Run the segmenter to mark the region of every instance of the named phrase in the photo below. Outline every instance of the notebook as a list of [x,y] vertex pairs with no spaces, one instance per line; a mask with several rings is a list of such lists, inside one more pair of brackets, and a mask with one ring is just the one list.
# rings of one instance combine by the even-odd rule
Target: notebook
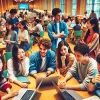
[[100,100],[100,98],[96,96],[92,96],[91,97],[84,99],[81,100]]
[[16,78],[21,82],[26,83],[30,83],[30,81],[28,77],[29,76],[17,76]]

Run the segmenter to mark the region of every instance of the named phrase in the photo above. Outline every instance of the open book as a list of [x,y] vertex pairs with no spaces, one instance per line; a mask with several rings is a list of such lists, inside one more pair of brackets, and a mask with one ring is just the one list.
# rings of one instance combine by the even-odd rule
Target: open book
[[28,77],[29,76],[17,76],[16,78],[21,82],[26,83],[30,83],[30,81]]
[[100,100],[100,98],[97,96],[92,96],[91,97],[84,99],[81,100]]

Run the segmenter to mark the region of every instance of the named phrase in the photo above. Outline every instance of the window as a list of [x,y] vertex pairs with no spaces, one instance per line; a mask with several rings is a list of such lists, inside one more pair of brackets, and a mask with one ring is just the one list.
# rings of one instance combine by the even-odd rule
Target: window
[[76,16],[76,12],[77,8],[76,10],[77,6],[77,0],[72,0],[72,16]]
[[93,9],[94,10],[97,16],[97,19],[100,15],[100,0],[87,0],[86,10],[89,15]]
[[100,16],[100,0],[95,0],[94,5],[94,10],[97,16],[98,19]]
[[52,0],[52,10],[54,7],[54,0]]
[[93,1],[95,0],[87,0],[86,9],[87,13],[90,14],[94,7],[93,6]]
[[64,12],[65,14],[65,0],[60,0],[60,8],[63,14]]

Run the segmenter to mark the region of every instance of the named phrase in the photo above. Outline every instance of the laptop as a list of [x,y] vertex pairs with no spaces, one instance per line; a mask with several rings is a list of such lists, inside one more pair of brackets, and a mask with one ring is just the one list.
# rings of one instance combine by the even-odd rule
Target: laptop
[[13,98],[12,100],[33,100],[34,97],[37,91],[41,85],[42,84],[42,80],[37,87],[36,90],[29,89],[25,88],[21,88],[19,91],[18,95]]
[[62,98],[62,100],[82,100],[83,98],[77,93],[73,90],[61,89],[52,81],[52,83],[56,89],[58,93]]
[[45,86],[52,85],[52,80],[57,86],[58,82],[59,76],[53,76],[51,77],[40,78],[36,78],[36,88],[38,86],[41,81],[42,81],[42,82],[41,86]]

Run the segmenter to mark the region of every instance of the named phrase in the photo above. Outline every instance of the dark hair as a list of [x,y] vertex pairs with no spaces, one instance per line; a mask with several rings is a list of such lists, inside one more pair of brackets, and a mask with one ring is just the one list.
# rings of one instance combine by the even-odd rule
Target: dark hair
[[34,17],[34,21],[36,18],[37,17]]
[[50,49],[52,44],[50,40],[46,38],[43,38],[43,40],[42,38],[38,44],[39,48],[41,44],[47,49]]
[[18,47],[19,49],[18,45],[14,45],[12,49],[12,53],[13,65],[14,69],[18,74],[19,70],[19,65],[18,62],[19,64],[18,55],[17,57],[18,53]]
[[28,30],[27,26],[26,25],[26,21],[25,20],[20,22],[24,27],[24,29]]
[[3,71],[0,71],[0,83],[2,81],[4,77],[3,76]]
[[[0,72],[0,83],[3,79],[3,68]],[[0,56],[0,58],[4,66],[4,60],[3,56]],[[2,67],[4,67],[3,65]]]
[[74,51],[77,52],[81,53],[83,56],[89,53],[89,46],[87,44],[83,43],[81,43],[77,44],[74,48]]
[[24,13],[27,15],[27,12]]
[[94,13],[94,10],[93,10],[90,12]]
[[67,18],[65,19],[64,20],[65,23],[69,21],[68,20]]
[[70,19],[71,21],[71,16],[67,16],[69,17],[66,19]]
[[[93,25],[94,25],[93,30],[95,32],[99,34],[99,31],[98,22],[97,18],[93,18],[91,19],[92,18],[88,19],[88,20],[92,26]],[[90,33],[90,32],[89,28],[85,36],[84,41],[86,42],[87,39]],[[100,40],[100,35],[99,38]]]
[[55,16],[62,11],[58,8],[54,8],[52,11],[52,15]]
[[[0,56],[0,58],[4,66],[4,57],[2,56]],[[2,67],[4,67],[3,65]],[[3,68],[2,70],[4,70]]]
[[86,11],[83,13],[87,14],[87,11]]
[[36,24],[37,23],[40,23],[40,19],[35,19]]
[[[14,30],[14,26],[12,22],[8,20],[6,23],[7,24],[12,25],[11,29]],[[7,31],[6,32],[6,36],[8,36],[9,31],[10,30],[6,29]]]
[[99,63],[100,65],[100,53],[99,53],[96,58],[97,63]]
[[85,18],[81,19],[85,21],[86,24],[87,20],[86,18]]
[[17,12],[17,10],[15,9],[11,9],[10,12],[10,14],[16,14]]
[[[64,46],[68,47],[68,53],[72,53],[71,49],[70,48],[70,47],[66,41],[60,41],[58,45],[58,51],[57,55],[58,57],[57,58],[58,62],[58,66],[59,68],[62,67],[61,56],[62,54],[60,52],[62,46]],[[68,63],[68,61],[66,59],[65,62],[66,66]]]
[[79,21],[77,19],[76,24],[79,24]]
[[20,46],[16,45],[14,45],[12,49],[12,53],[13,65],[14,69],[18,74],[19,72],[19,63],[18,54],[18,50],[19,48],[24,50],[22,46],[18,45]]
[[75,17],[75,22],[79,22],[79,21],[78,17]]

